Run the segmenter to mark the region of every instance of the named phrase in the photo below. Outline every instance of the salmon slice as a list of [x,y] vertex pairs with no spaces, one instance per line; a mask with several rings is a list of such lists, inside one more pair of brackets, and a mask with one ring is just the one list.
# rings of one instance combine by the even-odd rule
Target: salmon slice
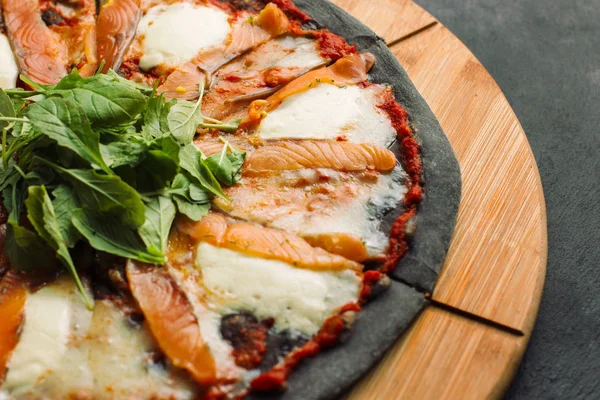
[[191,100],[198,97],[197,87],[202,80],[213,73],[220,67],[244,52],[268,41],[289,31],[290,27],[290,22],[284,13],[273,3],[269,3],[257,16],[246,12],[239,15],[233,25],[232,33],[226,43],[199,54],[193,59],[184,65],[178,67],[166,77],[165,82],[158,88],[158,92],[164,92],[166,97]]
[[42,19],[39,0],[2,0],[2,7],[4,14],[4,19],[8,35],[16,57],[21,73],[37,83],[44,84],[55,84],[67,74],[67,67],[69,60],[67,49],[60,41],[60,35],[48,28]]
[[298,141],[281,141],[258,148],[249,159],[244,168],[244,174],[250,175],[287,170],[296,170],[308,168],[324,168],[347,172],[361,172],[369,170],[388,172],[394,169],[396,165],[396,157],[390,150],[369,144],[358,144],[346,142],[323,141],[317,140],[302,140]]
[[0,372],[0,381],[2,380],[6,371],[6,366],[11,354],[18,342],[19,330],[24,318],[24,312],[27,294],[27,289],[19,277],[14,272],[8,272],[4,277],[0,279]]
[[[194,143],[198,149],[200,149],[205,156],[209,157],[222,152],[225,145],[225,142],[217,137],[206,137],[200,136]],[[227,152],[231,151],[230,146],[241,151],[245,151],[247,155],[252,153],[255,149],[253,145],[248,138],[240,136],[227,136],[224,140],[229,144]]]
[[268,228],[245,223],[231,223],[222,215],[211,213],[198,222],[186,221],[179,224],[179,230],[196,240],[249,255],[267,259],[279,260],[290,264],[296,267],[320,271],[329,270],[342,270],[349,269],[362,272],[362,265],[338,255],[331,254],[320,248],[313,247],[307,242],[298,236],[281,230]]
[[[397,207],[402,201],[406,192],[405,179],[406,175],[400,166],[396,166],[392,171],[384,174],[373,170],[365,170],[361,172],[342,172],[331,169],[318,168],[276,171],[265,174],[253,174],[243,173],[242,178],[238,184],[224,190],[231,203],[216,198],[212,203],[222,211],[234,218],[286,231],[304,238],[311,244],[356,261],[361,259],[366,246],[368,253],[368,259],[377,260],[384,256],[389,240],[388,234],[381,227],[381,216]],[[359,243],[358,256],[350,257],[351,252],[341,249],[351,241]],[[264,149],[260,147],[250,157],[250,165],[256,153]],[[335,242],[344,242],[338,246],[334,246]]]
[[60,37],[60,42],[67,49],[68,59],[66,66],[69,68],[73,66],[78,69],[82,76],[90,76],[94,74],[97,69],[98,63],[96,52],[96,0],[88,0],[66,1],[55,0],[51,1],[41,2],[41,7],[42,19],[48,27]]
[[145,317],[150,330],[160,347],[175,367],[186,369],[198,383],[205,386],[213,384],[217,381],[217,375],[215,361],[207,344],[202,337],[199,324],[194,312],[193,307],[183,292],[177,285],[173,279],[165,270],[158,267],[137,264],[129,260],[127,267],[127,276],[134,297],[138,303]]
[[105,61],[103,72],[107,72],[110,68],[117,70],[120,66],[124,55],[128,49],[135,35],[138,23],[141,17],[140,0],[109,0],[101,9],[96,23],[97,35],[97,48],[98,58]]
[[266,114],[279,106],[286,98],[303,92],[320,84],[347,85],[355,85],[362,82],[366,82],[368,78],[367,74],[373,65],[375,60],[373,55],[369,53],[353,54],[342,57],[330,66],[312,71],[294,80],[265,100],[257,100],[251,103],[243,118],[242,127],[249,127],[259,122]]
[[293,35],[285,35],[269,41],[240,56],[218,70],[213,78],[211,87],[203,99],[203,114],[221,120],[227,116],[242,110],[248,106],[253,100],[265,98],[274,93],[285,84],[315,68],[331,63],[331,58],[322,55],[319,49],[319,41],[315,38]]
[[363,262],[367,260],[369,256],[368,251],[362,239],[357,235],[341,233],[322,233],[324,234],[306,235],[302,237],[311,245],[315,247],[319,247],[331,253],[340,255],[350,260],[358,262]]

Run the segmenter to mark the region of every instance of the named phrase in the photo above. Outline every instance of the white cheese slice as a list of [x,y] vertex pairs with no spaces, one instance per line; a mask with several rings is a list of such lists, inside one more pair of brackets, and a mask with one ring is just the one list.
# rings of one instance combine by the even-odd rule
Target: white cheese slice
[[285,36],[274,40],[275,42],[283,48],[290,51],[285,57],[277,61],[273,66],[283,68],[293,68],[297,67],[302,68],[311,69],[323,64],[324,60],[320,55],[318,49],[317,42],[314,40],[302,37]]
[[14,57],[8,38],[4,34],[0,33],[0,88],[8,89],[16,87],[17,79],[19,74],[19,70]]
[[206,289],[217,297],[211,301],[221,305],[221,313],[227,314],[233,311],[249,311],[259,318],[274,317],[276,330],[291,329],[311,336],[318,332],[326,318],[341,306],[358,299],[361,286],[361,281],[354,271],[316,271],[298,268],[284,262],[253,257],[202,242],[197,249],[196,265],[202,270]]
[[61,289],[53,286],[48,286],[28,296],[25,309],[25,320],[20,339],[8,363],[8,370],[3,389],[7,390],[13,396],[32,390],[44,376],[60,366],[62,359],[67,351],[67,344],[69,340],[72,314],[72,306],[70,298],[66,296]]
[[139,24],[137,33],[140,38],[143,34],[143,54],[140,60],[140,69],[147,70],[163,64],[174,66],[182,64],[190,60],[203,50],[222,44],[230,33],[231,29],[228,19],[228,14],[221,10],[214,7],[204,6],[184,2],[168,5],[161,5],[151,8],[142,18]]
[[[390,174],[381,174],[378,178],[377,183],[371,186],[365,185],[350,205],[344,202],[339,203],[327,210],[327,214],[320,214],[316,217],[299,213],[290,213],[273,221],[270,226],[304,235],[340,233],[352,234],[361,238],[365,244],[371,257],[383,254],[389,242],[389,237],[381,228],[381,215],[384,211],[396,208],[403,198],[407,190],[403,182],[407,173],[398,165]],[[334,182],[338,172],[324,169],[324,174],[331,177]],[[289,171],[287,175],[297,174],[297,171]],[[303,170],[304,176],[311,170]]]
[[286,98],[279,106],[268,114],[261,123],[257,132],[263,139],[331,139],[335,140],[342,136],[351,142],[362,143],[370,143],[385,147],[389,146],[397,136],[390,120],[385,113],[377,108],[375,93],[368,89],[362,89],[357,86],[344,86],[340,87],[330,84],[320,84],[308,90]]

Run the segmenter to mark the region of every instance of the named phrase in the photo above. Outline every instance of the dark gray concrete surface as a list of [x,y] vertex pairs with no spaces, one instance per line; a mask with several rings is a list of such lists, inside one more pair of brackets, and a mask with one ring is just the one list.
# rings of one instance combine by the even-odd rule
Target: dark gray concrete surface
[[600,399],[600,0],[416,0],[419,4],[435,16],[468,46],[498,82],[523,125],[538,163],[545,191],[548,215],[549,253],[547,279],[539,315],[533,335],[518,373],[507,395],[508,399]]

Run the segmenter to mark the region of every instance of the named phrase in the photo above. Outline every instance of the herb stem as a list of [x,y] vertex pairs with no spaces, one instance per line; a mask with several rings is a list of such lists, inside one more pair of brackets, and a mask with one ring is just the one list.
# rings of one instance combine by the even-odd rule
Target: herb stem
[[21,122],[26,123],[30,121],[24,118],[8,117],[0,116],[0,121],[15,122]]
[[7,128],[3,128],[2,139],[2,154],[3,164],[5,171],[8,167],[8,158],[6,157],[7,135]]

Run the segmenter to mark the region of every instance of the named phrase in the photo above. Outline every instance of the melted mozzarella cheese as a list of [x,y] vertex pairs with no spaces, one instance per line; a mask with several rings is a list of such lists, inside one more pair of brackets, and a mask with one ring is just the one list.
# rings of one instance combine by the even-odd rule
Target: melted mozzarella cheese
[[[63,361],[71,356],[77,359],[77,355],[70,354],[69,343],[73,336],[85,329],[91,318],[91,312],[83,307],[81,302],[71,281],[62,279],[28,296],[25,309],[25,321],[19,341],[8,363],[8,371],[5,382],[2,388],[15,397],[34,390],[40,390],[39,386],[45,384],[55,372],[64,368]],[[80,377],[84,378],[86,371],[81,371]],[[73,328],[79,329],[76,333]]]
[[164,63],[171,66],[180,65],[192,59],[202,50],[222,44],[228,36],[231,30],[227,13],[214,7],[202,6],[186,3],[177,3],[170,5],[161,5],[151,8],[141,20],[138,29],[138,35],[144,35],[143,44],[143,55],[140,60],[140,69],[148,70]]
[[396,134],[387,115],[377,108],[374,92],[368,89],[362,89],[357,86],[348,86],[340,87],[329,84],[320,84],[310,89],[287,98],[274,110],[269,113],[260,124],[257,133],[264,139],[331,139],[335,140],[342,137],[352,142],[361,143],[370,143],[385,147],[389,146],[395,138]]
[[0,32],[0,88],[8,89],[11,88],[15,88],[19,72],[14,56],[12,52],[8,38]]
[[274,329],[281,330],[289,329],[309,335],[317,333],[325,320],[338,308],[358,298],[361,284],[360,279],[354,271],[316,271],[294,267],[284,262],[253,257],[226,249],[218,248],[206,243],[201,243],[197,249],[196,264],[202,271],[206,288],[218,298],[217,303],[222,305],[220,312],[226,314],[236,311],[250,311],[259,318],[273,317],[275,321]]
[[301,37],[285,36],[274,40],[278,45],[291,52],[283,58],[276,61],[273,66],[281,68],[292,68],[299,67],[309,69],[311,69],[323,64],[324,60],[320,55],[318,50],[317,41]]
[[[404,197],[407,188],[401,183],[406,175],[401,167],[398,167],[390,174],[380,176],[378,182],[371,190],[364,193],[352,202],[351,206],[340,205],[330,210],[328,215],[317,218],[312,218],[305,222],[302,232],[303,235],[312,235],[322,233],[347,233],[355,235],[361,238],[365,244],[370,256],[376,256],[384,253],[389,241],[388,235],[380,229],[381,219],[381,212],[396,208]],[[293,221],[279,220],[275,225],[280,228],[293,228],[288,223]]]

